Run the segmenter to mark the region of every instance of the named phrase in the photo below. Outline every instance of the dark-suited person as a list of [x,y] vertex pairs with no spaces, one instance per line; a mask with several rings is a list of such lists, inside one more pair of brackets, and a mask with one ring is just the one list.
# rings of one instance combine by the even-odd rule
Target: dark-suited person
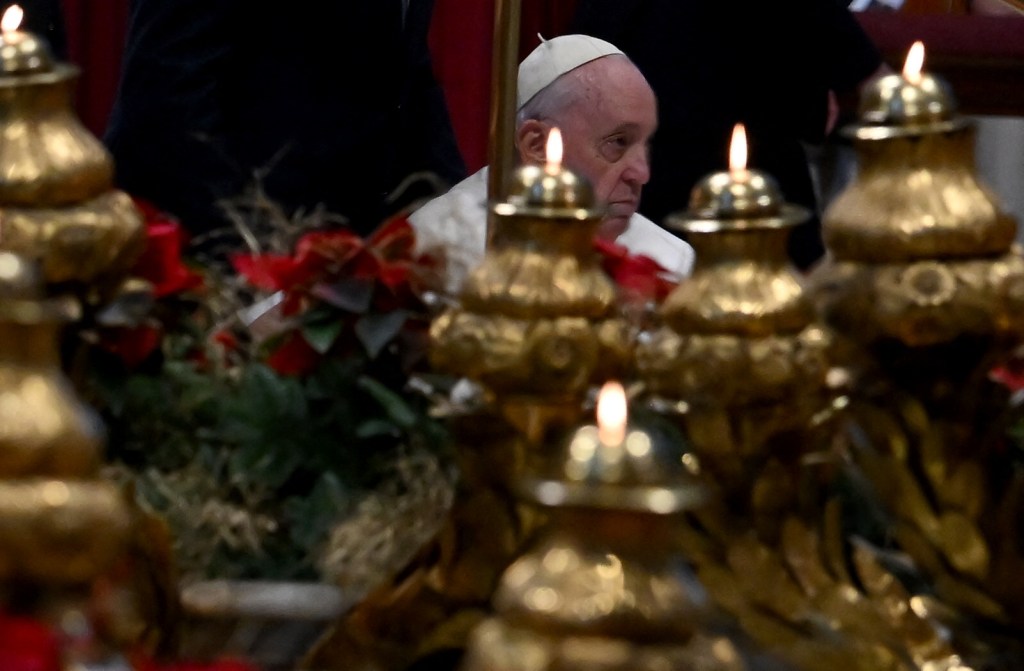
[[[288,213],[320,207],[345,217],[354,229],[365,234],[407,201],[389,202],[400,182],[413,173],[428,170],[450,184],[464,176],[465,168],[457,149],[441,89],[434,78],[426,40],[433,0],[375,0],[367,2],[212,0],[134,0],[131,8],[122,75],[105,140],[116,161],[118,186],[177,215],[194,234],[226,225],[217,199],[236,197],[252,186],[259,171],[264,194]],[[425,194],[408,193],[408,201]]]
[[[652,148],[652,178],[645,190],[641,211],[656,222],[686,207],[689,190],[702,176],[725,167],[731,128],[738,121],[747,125],[752,165],[775,176],[787,200],[815,209],[817,202],[803,143],[822,143],[831,123],[830,92],[854,89],[882,67],[880,54],[843,4],[830,0],[789,0],[785,2],[698,0],[580,0],[572,30],[609,40],[619,46],[642,71],[658,96],[661,124]],[[796,229],[790,239],[790,255],[796,266],[807,268],[823,254],[818,217]]]

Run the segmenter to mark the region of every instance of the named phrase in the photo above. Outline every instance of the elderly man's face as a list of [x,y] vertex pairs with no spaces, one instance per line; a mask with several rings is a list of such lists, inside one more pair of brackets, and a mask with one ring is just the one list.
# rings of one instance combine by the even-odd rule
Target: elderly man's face
[[623,58],[608,57],[580,66],[587,91],[584,97],[567,108],[553,122],[561,127],[565,146],[564,162],[567,166],[592,181],[597,199],[608,206],[609,212],[598,234],[603,238],[613,239],[625,231],[630,218],[637,210],[643,185],[650,181],[649,142],[657,127],[656,99],[649,85],[633,64]]

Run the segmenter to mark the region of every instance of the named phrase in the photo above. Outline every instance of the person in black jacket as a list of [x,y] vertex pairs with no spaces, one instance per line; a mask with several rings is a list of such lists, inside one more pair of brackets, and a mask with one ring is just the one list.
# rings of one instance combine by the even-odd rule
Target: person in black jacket
[[131,9],[120,84],[104,140],[115,158],[117,186],[178,216],[187,230],[195,234],[227,225],[218,200],[237,197],[259,181],[265,195],[287,213],[319,207],[346,218],[353,229],[364,234],[419,194],[410,192],[395,201],[395,190],[406,177],[425,170],[452,184],[466,173],[456,146],[442,92],[433,75],[427,40],[433,0],[375,0],[367,2],[232,0],[134,0]]
[[[854,89],[882,67],[881,56],[845,6],[833,0],[789,0],[785,2],[701,0],[580,0],[571,31],[594,35],[618,45],[644,73],[658,97],[661,123],[652,148],[651,177],[640,208],[644,215],[660,223],[669,214],[686,208],[690,189],[706,174],[727,168],[728,142],[734,123],[746,123],[751,165],[775,176],[787,200],[815,209],[817,203],[803,143],[822,143],[834,120],[830,93]],[[824,253],[817,216],[791,234],[789,252],[796,266],[807,269]]]

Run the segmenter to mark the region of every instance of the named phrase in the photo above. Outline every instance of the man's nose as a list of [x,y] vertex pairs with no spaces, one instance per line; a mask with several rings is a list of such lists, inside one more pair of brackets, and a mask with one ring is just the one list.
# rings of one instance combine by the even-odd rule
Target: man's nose
[[636,147],[627,158],[628,163],[623,174],[624,180],[641,186],[646,184],[650,179],[650,170],[649,153],[646,147]]

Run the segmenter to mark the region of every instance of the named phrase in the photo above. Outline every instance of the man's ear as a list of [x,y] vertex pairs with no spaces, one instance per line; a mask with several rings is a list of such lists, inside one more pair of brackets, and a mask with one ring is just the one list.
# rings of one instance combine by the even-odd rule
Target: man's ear
[[537,119],[530,119],[523,122],[517,129],[515,136],[515,142],[520,160],[524,164],[543,164],[546,159],[546,143],[548,131],[547,125]]

